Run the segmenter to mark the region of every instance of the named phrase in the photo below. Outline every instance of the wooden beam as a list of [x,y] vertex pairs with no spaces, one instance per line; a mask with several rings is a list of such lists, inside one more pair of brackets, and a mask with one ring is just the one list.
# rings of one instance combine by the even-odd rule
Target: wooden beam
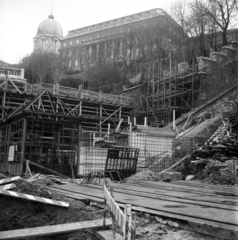
[[40,168],[55,174],[61,176],[63,178],[68,178],[68,177],[53,170],[45,167],[37,163],[33,162],[29,160],[25,160],[30,162],[29,163],[29,164],[34,165]]
[[[0,239],[3,240],[8,240],[25,238],[32,237],[43,236],[60,234],[70,232],[77,231],[83,229],[95,228],[102,227],[103,225],[103,219],[99,219],[97,220],[87,221],[74,223],[70,223],[55,225],[39,227],[30,228],[15,230],[4,231],[0,232]],[[111,226],[112,222],[111,223],[111,219],[106,219],[106,226]]]
[[[96,236],[100,238],[100,239],[107,240],[112,240],[113,238],[113,234],[112,230],[107,230],[109,231],[100,231],[96,232]],[[124,239],[120,234],[116,233],[116,239],[119,240],[124,240]]]
[[21,179],[21,177],[19,176],[15,176],[17,177],[8,178],[0,180],[0,185],[8,183]]
[[8,184],[1,186],[0,185],[0,190],[6,190],[11,189],[16,187],[16,185],[12,183],[13,184]]
[[0,195],[3,195],[11,197],[19,198],[28,200],[32,201],[41,202],[47,204],[54,205],[62,207],[69,207],[69,203],[60,201],[58,201],[46,198],[36,196],[32,195],[25,194],[17,192],[4,190],[0,190]]

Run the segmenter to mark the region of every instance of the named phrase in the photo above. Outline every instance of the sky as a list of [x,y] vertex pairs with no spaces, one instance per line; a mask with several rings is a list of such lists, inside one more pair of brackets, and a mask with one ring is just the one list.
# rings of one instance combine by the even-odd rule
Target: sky
[[0,0],[0,60],[4,61],[11,64],[18,63],[23,57],[32,53],[33,49],[33,38],[35,37],[38,26],[43,20],[47,19],[50,14],[52,8],[54,18],[62,25],[64,38],[67,35],[68,31],[86,26],[136,13],[156,8],[161,8],[169,13],[171,4],[174,0],[94,0]]

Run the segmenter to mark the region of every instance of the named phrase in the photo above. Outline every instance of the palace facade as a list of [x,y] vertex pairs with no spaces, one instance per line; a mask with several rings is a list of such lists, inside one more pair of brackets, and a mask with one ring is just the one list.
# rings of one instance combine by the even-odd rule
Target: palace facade
[[181,48],[185,35],[181,27],[164,11],[158,8],[110,20],[81,28],[69,31],[67,36],[61,39],[60,55],[62,63],[65,69],[69,69],[82,71],[95,65],[107,61],[124,62],[124,64],[129,65],[134,61],[139,59],[148,60],[155,58],[163,58],[168,54],[174,53]]

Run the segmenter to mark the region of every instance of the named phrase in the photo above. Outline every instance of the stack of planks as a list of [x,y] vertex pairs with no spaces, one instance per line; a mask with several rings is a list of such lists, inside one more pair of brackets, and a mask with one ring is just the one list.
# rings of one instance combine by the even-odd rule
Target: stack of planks
[[224,162],[228,160],[238,160],[238,130],[237,132],[238,126],[238,115],[234,115],[230,117],[225,121],[223,121],[223,125],[218,129],[206,143],[204,146],[198,148],[193,151],[193,157],[198,158],[211,158],[215,160],[217,160],[221,162]]

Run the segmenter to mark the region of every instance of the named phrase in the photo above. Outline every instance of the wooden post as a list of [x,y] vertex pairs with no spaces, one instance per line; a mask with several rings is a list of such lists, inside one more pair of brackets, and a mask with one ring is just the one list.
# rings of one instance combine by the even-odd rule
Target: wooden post
[[129,131],[132,132],[132,122],[130,122],[129,125]]
[[136,127],[136,117],[134,117],[134,124]]
[[145,117],[144,120],[144,126],[147,126],[147,117]]
[[26,138],[27,128],[27,122],[26,118],[24,118],[23,123],[23,135],[21,147],[21,158],[20,169],[20,173],[18,174],[22,174],[23,172],[24,161],[25,149]]
[[80,155],[81,143],[82,133],[81,135],[82,130],[81,125],[80,123],[78,126],[78,139],[77,154],[77,174],[78,176],[80,172],[79,167],[80,169]]
[[81,101],[81,91],[82,87],[83,86],[79,85],[78,93],[78,97]]
[[56,95],[56,85],[53,85],[53,95]]
[[133,227],[132,232],[132,240],[135,240],[136,238],[136,215],[134,211],[132,214],[132,229]]
[[3,94],[2,105],[3,109],[2,114],[3,112],[2,116],[2,120],[5,116],[5,110],[6,96],[6,92],[5,90]]
[[130,123],[130,117],[128,115],[128,126]]
[[29,160],[26,160],[26,166],[25,173],[25,177],[28,178],[29,177],[29,173],[31,178],[32,176],[32,175],[29,165]]
[[106,223],[106,216],[107,210],[106,199],[104,195],[104,208],[103,221],[103,229],[105,229]]
[[[116,223],[115,217],[112,211],[110,211],[110,212],[112,219],[112,224],[113,236],[113,240],[117,239],[116,238],[116,225],[115,221]],[[113,199],[114,199],[114,195],[113,188],[110,188],[110,193]]]
[[103,103],[103,95],[101,90],[99,90],[99,95],[98,93],[99,99],[100,104],[102,101]]
[[129,204],[126,205],[126,210],[128,222],[128,229],[127,240],[131,240],[131,239],[132,233],[131,235],[132,228],[132,224],[131,209],[131,205]]
[[175,123],[175,110],[173,110],[173,129],[175,129],[176,128]]
[[60,89],[59,84],[60,83],[56,83],[55,86],[55,95],[59,95],[59,89],[60,91],[59,87]]
[[102,120],[102,103],[100,103],[100,108],[99,117],[99,121],[100,125],[99,126],[99,131],[100,137],[101,139],[102,128],[101,124]]
[[127,209],[125,205],[124,212],[124,220],[122,232],[123,232],[123,240],[126,240],[127,235],[126,237],[127,233],[126,235],[126,229],[127,215]]
[[108,123],[108,140],[109,142],[110,129],[110,123]]
[[233,160],[233,171],[235,176],[237,176],[237,160]]

